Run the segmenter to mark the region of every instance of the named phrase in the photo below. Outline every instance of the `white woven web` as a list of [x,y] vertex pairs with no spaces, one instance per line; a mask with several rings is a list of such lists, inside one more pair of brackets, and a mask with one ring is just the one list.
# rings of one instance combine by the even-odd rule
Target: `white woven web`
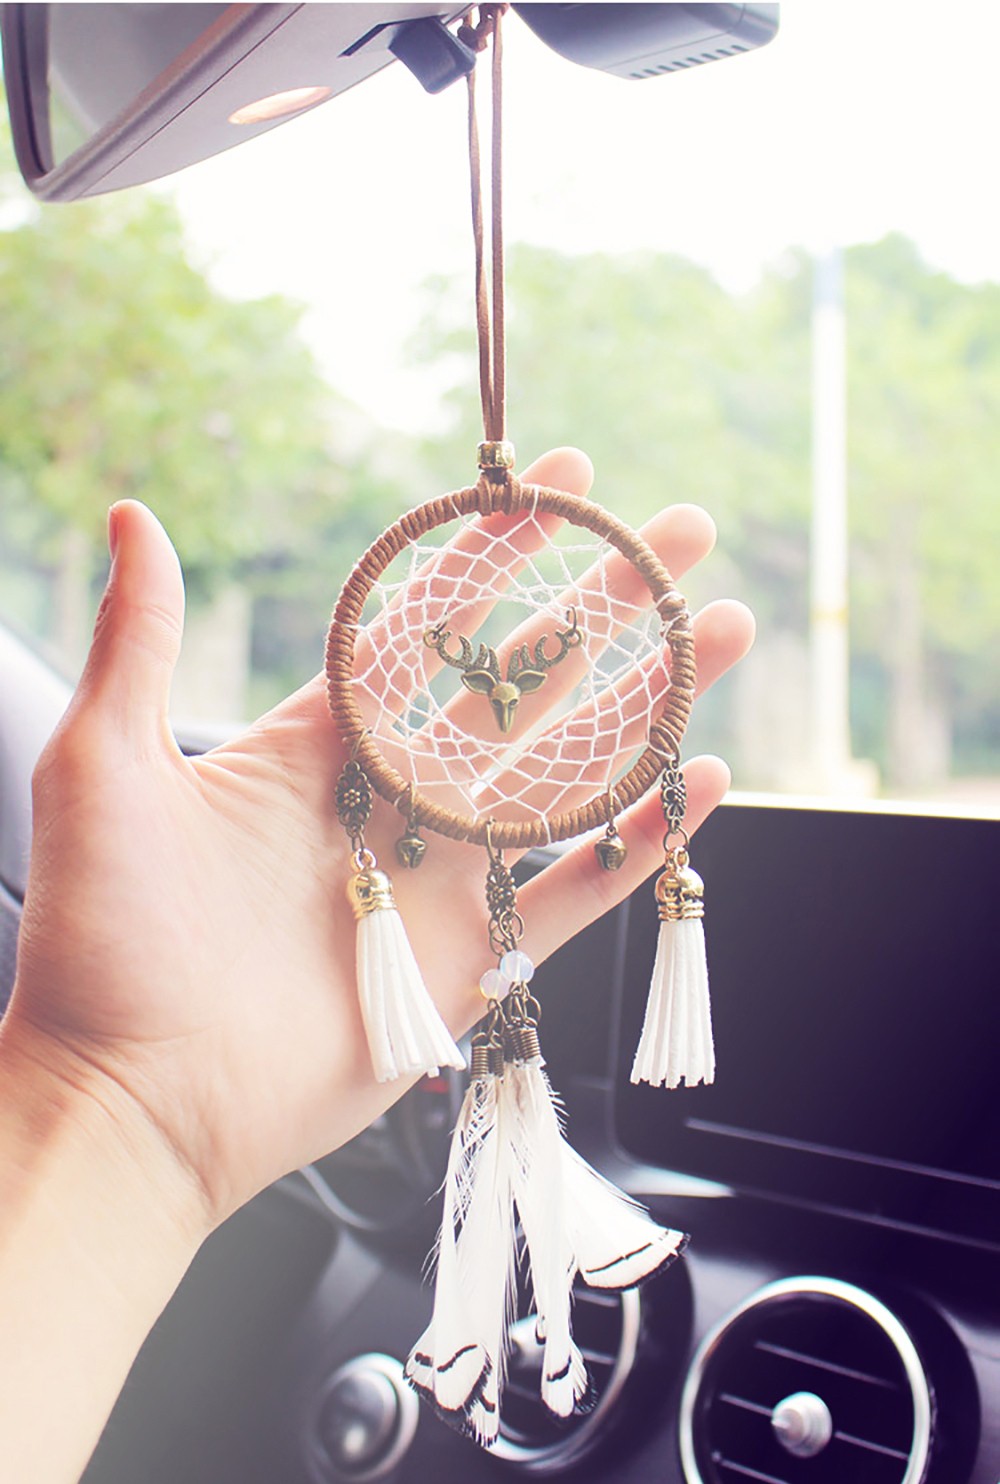
[[[616,549],[583,528],[566,525],[553,538],[551,517],[527,513],[503,534],[488,534],[478,516],[461,517],[422,536],[390,565],[373,588],[364,612],[365,630],[356,643],[356,700],[380,751],[405,780],[431,801],[474,818],[546,820],[609,789],[646,745],[650,723],[660,713],[669,682],[662,627],[644,580]],[[481,644],[495,648],[502,678],[507,678],[510,649],[526,641],[533,664],[535,642],[545,635],[544,655],[558,653],[557,630],[567,631],[572,608],[583,641],[548,671],[541,688],[517,701],[511,734],[501,733],[489,697],[466,690],[459,669],[444,664],[425,640],[426,631],[442,625],[449,630],[448,652],[458,655],[463,634],[477,655]]]

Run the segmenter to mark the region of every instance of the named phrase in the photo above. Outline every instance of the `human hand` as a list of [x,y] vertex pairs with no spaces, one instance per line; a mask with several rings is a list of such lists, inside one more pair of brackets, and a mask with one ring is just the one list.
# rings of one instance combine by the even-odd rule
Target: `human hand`
[[[344,760],[319,677],[228,744],[191,760],[180,754],[167,723],[168,690],[182,635],[183,591],[178,562],[162,529],[143,505],[124,501],[112,514],[113,565],[86,669],[70,708],[40,761],[35,780],[35,833],[15,992],[3,1040],[126,1122],[135,1119],[163,1143],[194,1229],[206,1231],[275,1177],[336,1147],[368,1124],[404,1089],[373,1080],[354,985],[354,922],[344,894],[348,848],[333,807],[334,784]],[[484,962],[484,902],[479,874],[469,869],[469,847],[438,839],[418,874],[393,874],[397,899],[426,981],[453,1033],[467,1029],[483,1008],[475,985]],[[598,871],[589,842],[576,847],[521,890],[520,905],[531,930],[525,946],[537,962],[635,888],[658,863],[663,820],[654,794],[617,821],[631,851],[619,874]],[[740,658],[752,641],[752,620],[741,604],[713,603],[694,621],[701,691]],[[693,507],[679,505],[658,516],[644,532],[675,577],[706,555],[715,541],[711,519]],[[729,773],[716,758],[688,764],[688,820],[694,829],[725,793]],[[526,471],[523,479],[586,494],[592,471],[582,454],[559,449]],[[393,822],[377,811],[368,837],[379,859],[391,859]],[[449,902],[448,932],[426,908],[428,901]]]

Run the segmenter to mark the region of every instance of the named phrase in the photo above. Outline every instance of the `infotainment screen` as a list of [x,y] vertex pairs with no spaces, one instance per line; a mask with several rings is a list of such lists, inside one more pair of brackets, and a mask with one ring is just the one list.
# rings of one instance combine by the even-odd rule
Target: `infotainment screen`
[[670,1091],[629,1084],[631,1060],[640,1029],[658,927],[654,905],[639,894],[630,902],[616,1091],[617,1135],[624,1148],[645,1161],[715,1179],[742,1190],[763,1192],[1000,1246],[1000,821],[894,813],[733,804],[718,810],[693,843],[692,861],[706,881],[706,917],[718,1064],[714,1086]]

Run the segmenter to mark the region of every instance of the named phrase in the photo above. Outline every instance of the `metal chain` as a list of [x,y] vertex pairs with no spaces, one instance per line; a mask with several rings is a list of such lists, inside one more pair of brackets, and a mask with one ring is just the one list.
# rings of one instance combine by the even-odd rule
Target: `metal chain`
[[364,831],[372,813],[373,797],[371,785],[362,767],[355,759],[351,758],[345,764],[336,784],[335,801],[339,821],[349,836],[353,853],[364,849]]
[[524,931],[524,924],[516,907],[516,885],[512,874],[500,855],[491,851],[486,883],[486,897],[489,914],[488,936],[491,948],[499,956],[515,948]]
[[661,781],[661,800],[667,836],[684,832],[682,827],[687,805],[687,793],[686,782],[680,768],[679,761],[676,757],[668,762],[664,768]]

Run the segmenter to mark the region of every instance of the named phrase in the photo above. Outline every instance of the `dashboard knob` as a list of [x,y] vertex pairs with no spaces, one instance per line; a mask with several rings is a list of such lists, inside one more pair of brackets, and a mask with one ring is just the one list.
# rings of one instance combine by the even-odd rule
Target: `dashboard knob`
[[812,1392],[797,1392],[787,1397],[774,1408],[771,1418],[772,1428],[782,1447],[793,1456],[804,1458],[816,1457],[827,1445],[833,1436],[833,1424],[831,1414],[825,1402]]
[[318,1417],[319,1441],[329,1463],[331,1480],[361,1484],[381,1478],[395,1467],[408,1449],[416,1430],[419,1402],[405,1381],[401,1364],[390,1356],[369,1354],[354,1358],[334,1372],[326,1385]]

